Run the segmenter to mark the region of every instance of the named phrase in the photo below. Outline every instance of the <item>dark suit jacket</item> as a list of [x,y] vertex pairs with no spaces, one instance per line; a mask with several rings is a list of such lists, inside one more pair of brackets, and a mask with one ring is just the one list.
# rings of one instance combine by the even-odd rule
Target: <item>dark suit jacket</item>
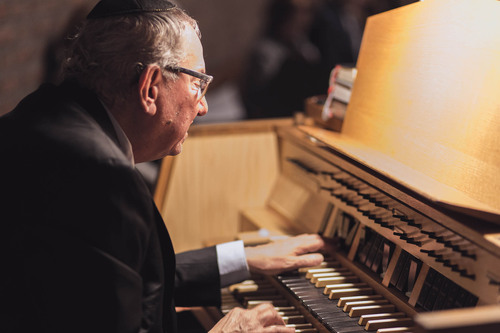
[[84,333],[172,332],[176,331],[174,306],[203,305],[217,305],[220,301],[219,277],[215,247],[177,255],[177,263],[168,233],[142,178],[119,147],[115,131],[105,110],[94,94],[73,84],[66,83],[59,87],[45,85],[26,98],[10,113],[0,119],[0,225],[1,263],[0,296],[1,315],[0,332],[59,332]]

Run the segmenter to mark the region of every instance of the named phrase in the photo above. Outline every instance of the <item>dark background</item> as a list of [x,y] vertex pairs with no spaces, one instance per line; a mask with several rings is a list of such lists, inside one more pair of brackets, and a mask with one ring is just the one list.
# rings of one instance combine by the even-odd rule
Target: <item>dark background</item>
[[[9,112],[27,94],[35,89],[44,81],[57,80],[58,61],[62,56],[60,51],[63,44],[63,35],[90,10],[97,0],[0,0],[0,115]],[[207,98],[211,109],[204,122],[232,121],[246,117],[245,107],[241,102],[240,88],[246,81],[245,73],[255,44],[265,30],[269,8],[273,0],[180,0],[176,2],[198,21],[202,32],[207,71],[216,77],[209,91]],[[350,0],[346,2],[353,8],[361,25],[361,29],[366,16],[413,2],[414,0],[401,1],[387,0]],[[327,1],[322,0],[291,0],[294,4],[323,6]],[[324,77],[328,77],[329,71],[325,70],[322,77],[314,77],[310,82],[320,86],[327,86]],[[302,78],[299,72],[293,79],[297,86]],[[340,7],[343,1],[328,1]],[[332,40],[337,36],[331,36]]]

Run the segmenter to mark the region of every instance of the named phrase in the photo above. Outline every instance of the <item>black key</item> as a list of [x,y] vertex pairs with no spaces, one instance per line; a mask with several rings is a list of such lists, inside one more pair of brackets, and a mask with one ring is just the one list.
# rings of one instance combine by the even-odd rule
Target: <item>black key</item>
[[398,261],[392,276],[391,279],[390,283],[395,286],[396,285],[398,281],[402,271],[405,264],[408,259],[409,254],[405,251],[401,251],[400,258],[399,256]]
[[407,291],[408,283],[408,277],[410,269],[412,255],[407,254],[407,257],[401,270],[401,272],[396,284],[395,287],[402,292],[406,292]]
[[319,229],[318,234],[322,236],[329,236],[324,234],[325,231],[331,216],[334,207],[332,203],[328,203],[325,213],[322,220],[321,225]]
[[371,267],[375,257],[379,249],[382,242],[382,238],[380,235],[376,234],[375,237],[375,239],[369,253],[368,254],[365,262],[365,266],[369,268]]
[[458,285],[451,281],[449,281],[449,286],[445,301],[443,305],[442,309],[450,309],[454,308],[454,303],[457,295],[457,291],[459,287]]
[[468,293],[462,288],[460,286],[457,292],[457,296],[455,300],[455,307],[460,308],[465,307],[467,296],[468,298]]
[[425,303],[425,308],[430,310],[433,309],[434,305],[435,302],[439,293],[439,291],[443,282],[444,277],[440,274],[436,272],[436,276],[435,276],[433,284]]
[[430,268],[428,273],[427,274],[426,278],[417,302],[418,305],[427,310],[432,310],[425,307],[426,301],[426,299],[432,287],[433,282],[436,275],[436,271],[434,269]]
[[358,254],[358,261],[363,264],[365,264],[366,259],[368,255],[369,254],[374,241],[374,235],[369,228],[365,228],[365,238],[364,243],[361,247],[360,245],[361,250]]
[[360,330],[360,326],[358,325],[354,326],[347,327],[341,328],[340,328],[335,331],[338,333],[366,333],[368,332],[364,330]]
[[439,293],[434,304],[434,306],[432,310],[440,310],[444,308],[445,304],[449,291],[450,287],[452,286],[452,282],[449,280],[445,278],[443,281],[441,288],[439,289]]
[[359,326],[356,321],[350,320],[352,321],[348,321],[342,322],[344,321],[339,321],[334,323],[330,323],[329,321],[329,324],[335,331],[340,332],[345,331],[358,330],[363,327],[361,327]]
[[465,305],[465,307],[474,307],[476,306],[478,301],[478,297],[470,293],[466,300]]
[[439,292],[436,298],[436,302],[435,300],[432,310],[435,311],[443,309],[444,307],[445,302],[446,298],[444,294]]

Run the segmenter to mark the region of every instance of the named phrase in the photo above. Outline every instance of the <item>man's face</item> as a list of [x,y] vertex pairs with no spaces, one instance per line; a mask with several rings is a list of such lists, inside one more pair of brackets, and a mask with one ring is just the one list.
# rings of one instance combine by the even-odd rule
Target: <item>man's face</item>
[[[160,97],[158,102],[159,122],[160,128],[156,139],[160,141],[153,144],[161,144],[163,148],[162,155],[178,155],[182,150],[182,145],[188,135],[187,131],[197,115],[202,116],[206,114],[208,110],[208,106],[205,97],[198,101],[197,96],[199,84],[199,79],[183,73],[179,73],[179,78],[174,81],[167,81],[160,91]],[[205,66],[201,42],[193,29],[190,27],[184,31],[185,46],[187,51],[187,56],[178,66],[205,73]]]

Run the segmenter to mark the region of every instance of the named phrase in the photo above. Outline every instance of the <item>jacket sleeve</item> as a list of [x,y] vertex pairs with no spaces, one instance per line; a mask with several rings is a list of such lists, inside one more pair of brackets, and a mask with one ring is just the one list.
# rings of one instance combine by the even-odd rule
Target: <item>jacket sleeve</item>
[[178,306],[217,306],[221,304],[220,287],[220,279],[217,258],[216,247],[209,247],[203,249],[184,252],[176,255],[175,295],[175,304]]

